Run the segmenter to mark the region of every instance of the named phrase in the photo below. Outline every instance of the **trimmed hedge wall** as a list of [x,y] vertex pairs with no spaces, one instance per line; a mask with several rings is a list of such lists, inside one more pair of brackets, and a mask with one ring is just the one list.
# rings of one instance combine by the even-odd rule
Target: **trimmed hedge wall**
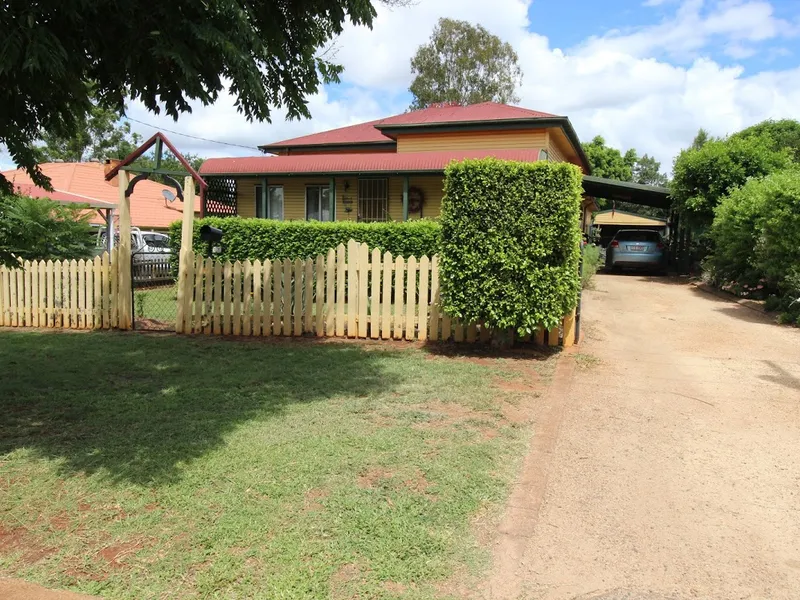
[[512,328],[521,334],[531,333],[537,326],[554,327],[576,306],[581,283],[578,271],[580,256],[580,209],[582,193],[581,172],[576,166],[566,163],[521,163],[487,159],[451,163],[445,172],[444,195],[442,207],[442,242],[440,275],[444,311],[466,322],[484,322],[491,327],[503,330]]
[[[439,251],[441,236],[441,224],[432,220],[422,220],[380,223],[284,221],[235,217],[209,217],[194,221],[193,249],[197,252],[207,254],[208,248],[207,243],[200,240],[199,228],[206,224],[221,229],[224,233],[219,258],[232,261],[250,259],[304,259],[326,254],[331,249],[352,239],[397,256],[431,256]],[[181,239],[181,222],[174,222],[170,228],[170,243],[173,251],[172,258],[176,273]]]

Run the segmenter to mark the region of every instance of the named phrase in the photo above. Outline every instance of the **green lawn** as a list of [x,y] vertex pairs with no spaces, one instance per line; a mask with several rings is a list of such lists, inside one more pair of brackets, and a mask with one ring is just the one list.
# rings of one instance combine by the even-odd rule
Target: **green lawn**
[[[503,406],[521,402],[520,392],[500,390],[502,380],[530,377],[532,368],[546,376],[553,360],[469,359],[436,354],[412,346],[344,343],[233,341],[154,335],[103,333],[43,333],[3,331],[0,340],[0,573],[113,598],[448,598],[464,582],[477,581],[487,565],[488,549],[477,541],[475,523],[489,524],[499,513],[525,445],[527,427],[504,418]],[[502,388],[520,389],[517,381]]]

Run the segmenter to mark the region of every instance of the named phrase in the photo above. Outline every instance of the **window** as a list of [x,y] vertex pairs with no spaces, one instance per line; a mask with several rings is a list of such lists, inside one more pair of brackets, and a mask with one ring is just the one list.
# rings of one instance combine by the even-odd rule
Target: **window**
[[330,189],[328,185],[308,185],[306,188],[306,220],[328,221],[332,220],[330,201]]
[[358,220],[364,222],[388,221],[388,186],[387,179],[359,179],[358,184]]
[[255,189],[256,218],[266,218],[278,220],[283,220],[284,202],[284,193],[283,186],[267,186],[268,193],[266,200],[266,207],[263,196],[263,186],[257,185]]
[[542,161],[548,161],[550,160],[549,156],[549,152],[545,149],[540,149],[539,156],[539,160]]

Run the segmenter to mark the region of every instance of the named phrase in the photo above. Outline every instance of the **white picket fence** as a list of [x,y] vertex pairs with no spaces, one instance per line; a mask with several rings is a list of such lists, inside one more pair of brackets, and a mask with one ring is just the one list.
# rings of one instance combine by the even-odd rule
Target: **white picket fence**
[[51,261],[25,261],[20,268],[0,267],[0,326],[82,329],[106,329],[118,326],[117,300],[119,289],[117,271],[114,267],[117,263],[117,248],[111,254],[105,253],[93,260]]
[[[346,248],[343,244],[314,259],[222,262],[194,254],[179,279],[177,332],[201,334],[259,336],[297,336],[306,335],[381,339],[471,342],[490,340],[492,332],[480,324],[464,324],[452,319],[440,309],[438,257],[396,257],[351,240]],[[549,331],[548,344],[558,344],[560,327]],[[569,338],[574,316],[569,316],[564,325],[565,340]],[[545,344],[545,335],[542,329],[538,341]]]

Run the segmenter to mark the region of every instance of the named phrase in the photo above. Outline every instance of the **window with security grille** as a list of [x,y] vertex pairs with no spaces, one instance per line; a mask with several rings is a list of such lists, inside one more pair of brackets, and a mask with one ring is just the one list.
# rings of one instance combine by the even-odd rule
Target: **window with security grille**
[[388,180],[384,178],[382,179],[359,179],[358,184],[358,220],[362,222],[379,222],[388,220]]

